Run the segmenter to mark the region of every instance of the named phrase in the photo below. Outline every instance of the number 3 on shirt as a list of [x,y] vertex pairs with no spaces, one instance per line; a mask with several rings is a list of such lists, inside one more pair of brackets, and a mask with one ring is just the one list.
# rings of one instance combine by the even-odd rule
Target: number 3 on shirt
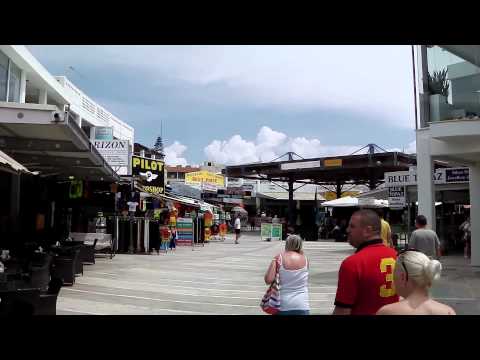
[[[380,297],[384,298],[394,296],[396,292],[395,293],[395,288],[393,286],[393,273],[395,265],[395,259],[393,258],[382,258],[380,264],[380,271],[385,274],[385,278],[386,284],[382,285],[379,290],[379,293]],[[388,268],[389,265],[391,269],[390,273],[387,272]],[[390,285],[387,289],[387,284],[391,284]]]

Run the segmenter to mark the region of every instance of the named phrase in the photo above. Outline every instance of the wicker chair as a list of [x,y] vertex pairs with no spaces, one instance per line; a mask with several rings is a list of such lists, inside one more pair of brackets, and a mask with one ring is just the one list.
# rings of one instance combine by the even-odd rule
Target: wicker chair
[[46,294],[40,294],[38,306],[35,311],[35,315],[56,315],[56,308],[58,295],[63,284],[62,280],[58,278],[53,278],[49,284],[48,290]]
[[98,239],[95,239],[93,245],[83,245],[81,248],[81,258],[83,263],[91,264],[95,264],[95,249]]
[[54,265],[52,271],[52,278],[58,278],[62,280],[64,284],[72,285],[75,283],[76,267],[79,260],[80,249],[76,248],[71,250],[69,255],[63,255],[56,257],[54,261]]
[[14,290],[0,293],[0,316],[30,316],[35,314],[35,310],[38,306],[40,299],[40,289],[29,289],[25,290]]

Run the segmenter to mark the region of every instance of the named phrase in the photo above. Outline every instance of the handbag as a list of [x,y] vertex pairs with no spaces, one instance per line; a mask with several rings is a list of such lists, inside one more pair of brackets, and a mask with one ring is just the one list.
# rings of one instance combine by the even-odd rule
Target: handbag
[[[279,272],[279,268],[280,264],[277,258],[276,265],[276,272],[274,281],[270,285],[262,299],[260,305],[261,309],[266,313],[272,315],[277,314],[280,310],[280,291]],[[281,260],[281,255],[279,257]]]

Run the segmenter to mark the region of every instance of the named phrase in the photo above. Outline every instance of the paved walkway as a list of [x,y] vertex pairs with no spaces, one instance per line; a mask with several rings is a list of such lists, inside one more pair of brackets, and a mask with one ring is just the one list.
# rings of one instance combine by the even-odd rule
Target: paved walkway
[[[84,266],[84,276],[77,277],[75,286],[62,288],[57,302],[57,314],[134,314],[262,314],[258,304],[266,289],[262,278],[272,257],[283,248],[284,242],[261,242],[258,233],[246,233],[241,239],[240,244],[235,245],[231,236],[224,242],[214,242],[196,248],[192,251],[192,247],[179,247],[175,253],[155,255],[117,255],[113,259],[97,258],[97,264]],[[337,273],[341,261],[354,251],[347,243],[321,242],[304,242],[305,251],[310,260],[310,303],[313,314],[328,314],[332,313],[337,281]],[[453,306],[460,313],[480,314],[480,273],[467,266],[463,257],[447,257],[443,260],[445,267],[445,276],[433,291],[434,295]]]

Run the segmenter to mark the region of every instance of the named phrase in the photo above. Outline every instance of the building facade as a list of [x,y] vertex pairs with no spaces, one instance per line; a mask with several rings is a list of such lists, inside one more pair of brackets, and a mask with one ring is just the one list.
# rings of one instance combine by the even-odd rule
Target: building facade
[[416,133],[417,155],[417,170],[419,214],[425,215],[429,224],[434,228],[436,224],[434,174],[435,169],[434,161],[442,161],[446,166],[459,167],[465,166],[469,168],[469,182],[471,229],[471,265],[480,267],[480,45],[421,45],[412,48],[415,77]]

